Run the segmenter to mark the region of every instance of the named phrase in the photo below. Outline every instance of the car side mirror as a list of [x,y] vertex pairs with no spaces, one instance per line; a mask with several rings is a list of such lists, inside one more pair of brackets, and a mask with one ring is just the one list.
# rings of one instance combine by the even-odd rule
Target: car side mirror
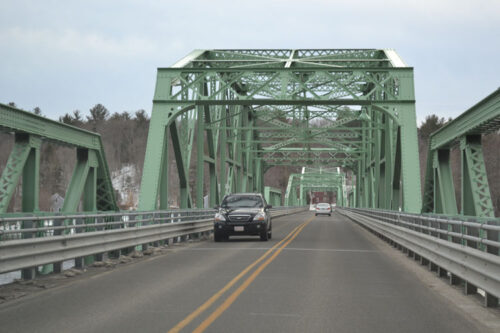
[[272,205],[268,205],[264,208],[269,209],[273,208],[272,207]]

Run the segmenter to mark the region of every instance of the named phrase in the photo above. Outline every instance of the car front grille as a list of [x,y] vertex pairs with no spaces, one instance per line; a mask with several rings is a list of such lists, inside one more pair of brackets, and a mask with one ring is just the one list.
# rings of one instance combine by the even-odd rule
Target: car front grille
[[237,223],[242,222],[247,222],[251,221],[252,217],[251,215],[228,215],[228,218],[229,222]]

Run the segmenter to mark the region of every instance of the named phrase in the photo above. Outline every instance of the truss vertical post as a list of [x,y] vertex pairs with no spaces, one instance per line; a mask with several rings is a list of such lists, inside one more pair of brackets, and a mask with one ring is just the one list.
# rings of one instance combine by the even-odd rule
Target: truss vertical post
[[432,158],[434,173],[434,211],[441,214],[454,215],[458,214],[452,175],[450,161],[450,149],[441,149],[433,152],[432,156],[427,157]]
[[424,185],[423,201],[422,212],[425,213],[433,212],[435,207],[435,202],[434,197],[435,193],[434,184],[435,178],[434,165],[432,155],[433,157],[434,151],[431,147],[431,142],[429,142],[427,153],[426,171]]
[[[419,213],[422,207],[422,203],[420,179],[420,173],[419,156],[415,106],[414,102],[406,104],[399,105],[397,109],[401,131],[401,175],[403,196],[402,210],[408,212],[415,213]],[[411,100],[415,100],[414,89],[413,71],[399,73],[400,84],[399,93],[401,99]]]
[[170,165],[168,157],[169,155],[167,141],[168,143],[169,132],[168,128],[163,127],[163,141],[157,144],[163,149],[160,159],[160,166],[159,173],[160,171],[159,188],[159,209],[164,210],[169,209],[169,187],[168,180],[169,176]]
[[462,214],[466,215],[482,217],[494,217],[494,213],[487,176],[485,168],[481,140],[481,135],[469,135],[462,137],[460,142],[462,166]]
[[219,181],[221,189],[220,188],[221,195],[221,199],[231,190],[227,188],[228,182],[227,171],[228,173],[227,164],[227,123],[228,111],[227,107],[223,107],[224,111],[222,115],[222,119],[220,131],[220,172]]
[[[85,182],[82,200],[83,211],[97,211],[96,200],[97,178],[97,167],[90,167],[88,173],[87,178]],[[84,256],[84,265],[91,265],[94,261],[94,256]],[[86,219],[85,223],[90,225],[94,223],[94,218],[89,218],[91,219]],[[87,232],[91,231],[95,231],[96,228],[88,227],[86,229]]]
[[394,140],[393,136],[394,132],[393,127],[393,120],[385,114],[384,144],[384,165],[383,172],[385,180],[384,188],[384,192],[385,202],[383,207],[386,209],[391,209],[392,201],[392,184],[394,168],[394,151],[393,146]]
[[373,200],[375,208],[382,208],[383,194],[381,193],[383,186],[382,170],[383,168],[381,160],[382,160],[383,150],[382,142],[383,138],[382,133],[382,114],[379,112],[372,112],[377,127],[374,132],[374,139],[373,137],[374,145],[373,159],[374,161],[374,173],[373,190],[374,200]]
[[[176,162],[179,177],[180,195],[180,208],[191,208],[192,204],[191,195],[189,190],[188,173],[187,164],[184,156],[176,123],[172,122],[170,125],[169,130],[171,134],[172,144]],[[190,153],[190,149],[188,147],[188,153]],[[186,159],[190,159],[187,156]]]
[[205,124],[203,106],[197,106],[197,133],[196,137],[197,151],[196,177],[196,208],[203,208],[204,202],[204,164],[205,154],[204,149],[205,137]]
[[[213,207],[220,202],[219,197],[217,178],[216,169],[217,171],[217,157],[218,137],[220,132],[220,128],[214,132],[211,128],[207,128],[206,131],[207,140],[208,154],[210,159],[209,164],[209,182],[210,180],[209,203],[210,207]],[[205,123],[209,125],[212,123],[212,119],[219,120],[217,116],[218,111],[214,112],[215,116],[216,117],[212,117],[210,111],[210,107],[205,105],[204,110]],[[205,89],[206,91],[206,84]]]
[[30,135],[29,138],[29,144],[31,148],[23,169],[22,200],[22,212],[34,212],[39,210],[39,180],[40,158],[40,152],[41,142],[40,138]]
[[263,190],[264,185],[263,180],[264,182],[263,175],[263,161],[260,159],[259,158],[256,162],[255,171],[255,178],[256,189],[255,187],[256,192],[260,192],[260,194]]
[[394,170],[392,181],[392,205],[391,210],[398,210],[402,207],[400,205],[401,203],[401,172],[402,166],[401,157],[402,153],[401,152],[401,131],[399,127],[397,130],[395,147]]
[[[166,185],[168,184],[168,147],[167,143],[169,131],[167,131],[169,118],[172,118],[176,107],[158,103],[154,103],[150,121],[143,171],[141,182],[139,202],[139,210],[144,211],[157,209],[158,194],[162,193],[160,198],[161,206],[168,205],[168,194]],[[163,78],[158,78],[157,83],[156,96],[160,90],[165,89],[170,90],[170,81]]]
[[[232,130],[233,134],[233,139],[235,142],[233,145],[233,158],[237,164],[233,166],[233,173],[235,176],[235,192],[241,192],[243,188],[243,184],[245,172],[244,167],[243,161],[242,140],[242,130]],[[243,126],[243,115],[245,110],[244,106],[240,105],[235,111],[236,113],[234,126],[237,127]]]

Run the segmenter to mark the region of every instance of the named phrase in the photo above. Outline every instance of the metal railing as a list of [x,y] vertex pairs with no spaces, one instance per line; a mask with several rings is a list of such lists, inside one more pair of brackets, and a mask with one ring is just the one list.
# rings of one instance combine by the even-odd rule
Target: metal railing
[[485,291],[485,306],[498,306],[498,300],[500,296],[500,258],[499,254],[500,242],[498,237],[500,229],[500,219],[486,219],[459,217],[450,217],[414,214],[382,210],[342,208],[339,212],[364,226],[397,247],[438,273],[442,277],[448,277],[451,284],[458,284],[460,280],[464,282],[464,291],[468,294],[477,292],[477,287]]
[[[90,214],[73,214],[46,216],[21,216],[0,218],[0,273],[15,271],[92,255],[114,251],[176,238],[213,232],[213,217],[216,210],[210,209],[192,209],[188,210],[154,211],[148,212],[129,212]],[[276,207],[271,210],[272,217],[277,217],[304,211],[306,207]]]

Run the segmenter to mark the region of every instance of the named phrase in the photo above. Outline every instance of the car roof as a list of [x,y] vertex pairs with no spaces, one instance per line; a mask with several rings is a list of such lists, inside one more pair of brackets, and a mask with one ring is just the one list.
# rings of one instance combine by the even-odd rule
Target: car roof
[[236,196],[251,195],[255,195],[262,196],[262,194],[260,193],[233,193],[231,194],[226,195],[229,196]]

